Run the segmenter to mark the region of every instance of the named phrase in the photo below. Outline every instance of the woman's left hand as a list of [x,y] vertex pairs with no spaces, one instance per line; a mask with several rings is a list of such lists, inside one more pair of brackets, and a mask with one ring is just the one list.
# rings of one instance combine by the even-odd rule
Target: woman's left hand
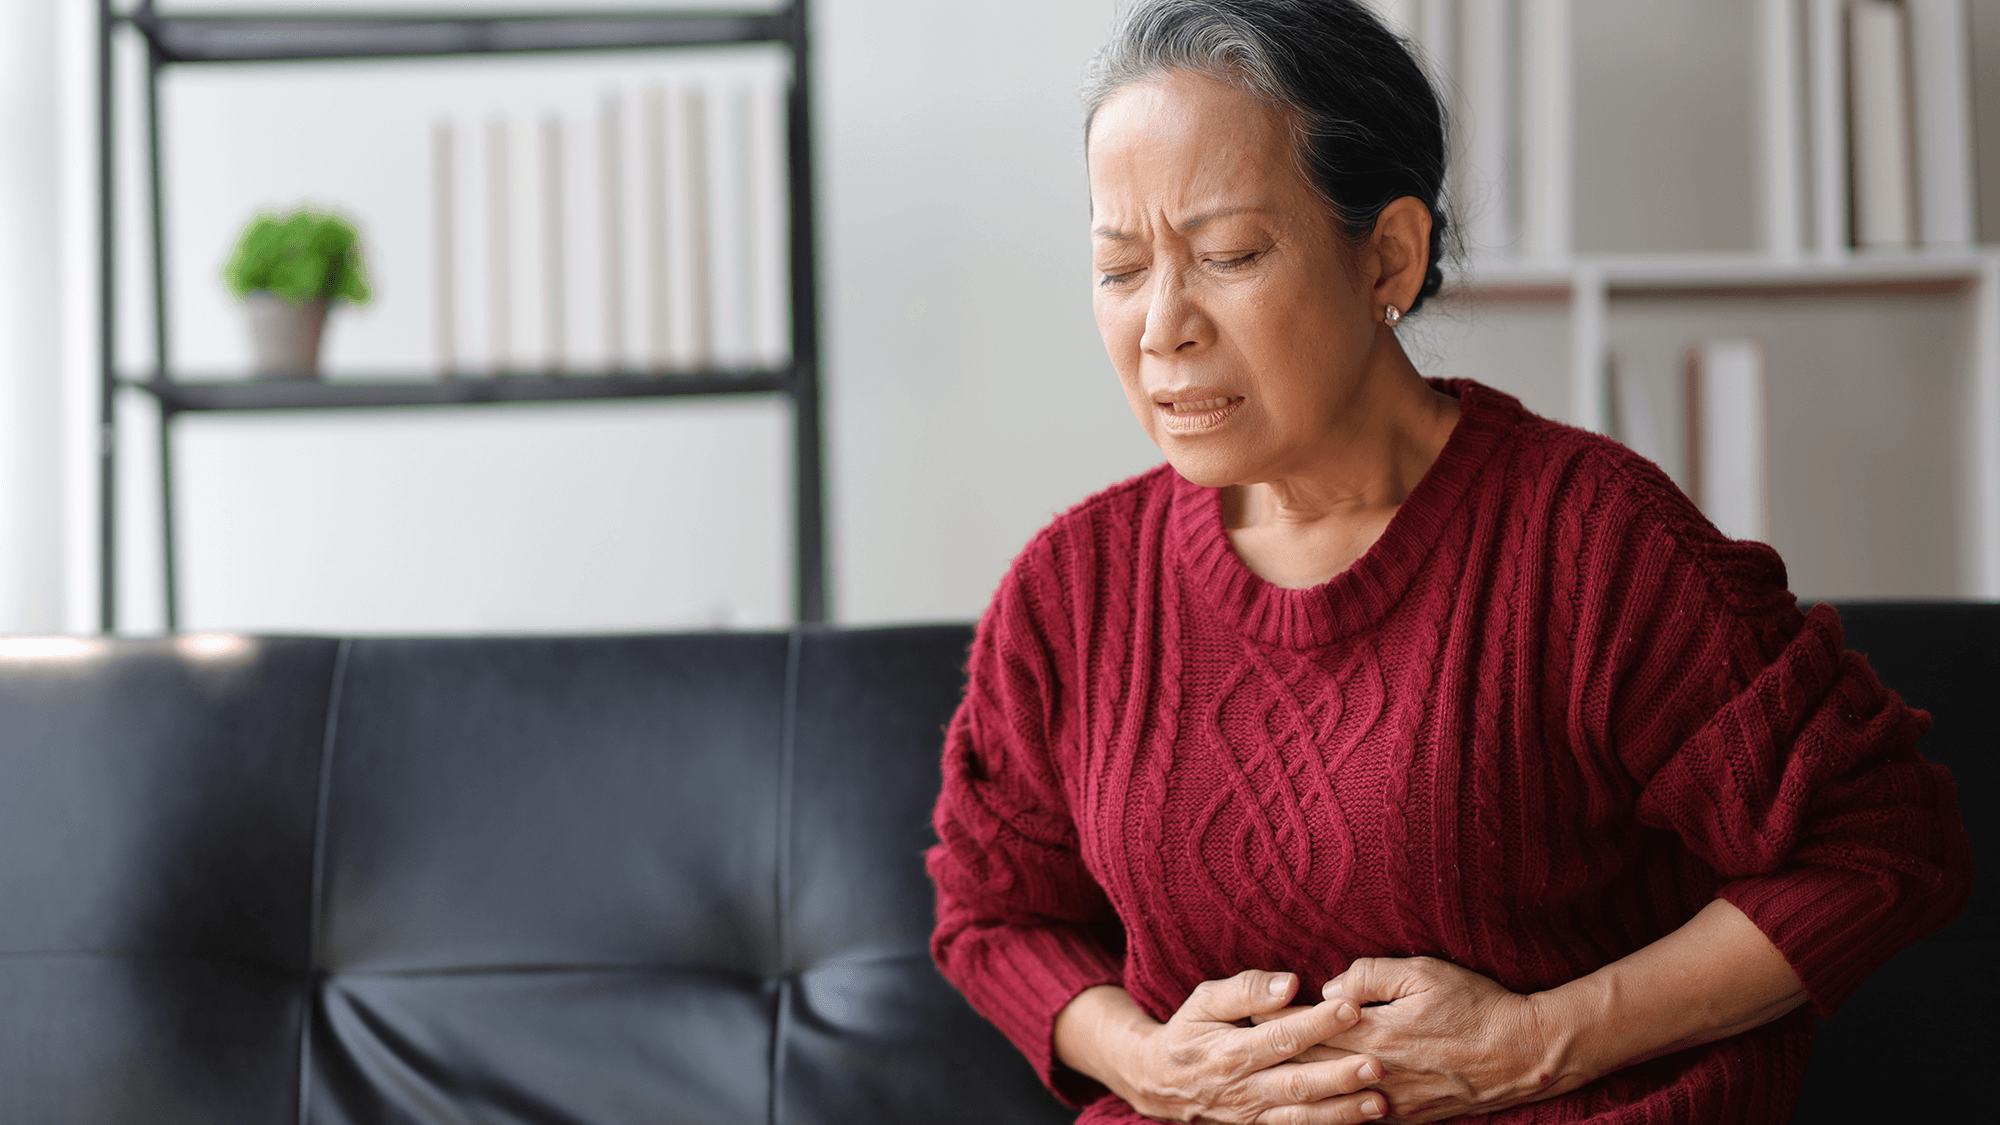
[[1486,1113],[1560,1094],[1582,1083],[1560,1073],[1553,1060],[1560,1044],[1551,1037],[1532,997],[1511,992],[1489,978],[1441,959],[1359,958],[1323,988],[1325,997],[1343,996],[1362,1006],[1359,1023],[1299,1059],[1306,1061],[1364,1052],[1378,1059],[1387,1073],[1373,1086],[1387,1096],[1390,1122],[1430,1122],[1466,1114]]

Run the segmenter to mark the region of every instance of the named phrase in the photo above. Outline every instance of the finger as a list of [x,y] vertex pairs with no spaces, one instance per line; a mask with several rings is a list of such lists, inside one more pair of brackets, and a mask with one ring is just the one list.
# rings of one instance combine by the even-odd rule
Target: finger
[[1259,1103],[1275,1105],[1308,1105],[1351,1094],[1360,1094],[1382,1079],[1384,1072],[1382,1065],[1370,1055],[1353,1055],[1334,1061],[1304,1063],[1296,1062],[1272,1066],[1254,1075],[1248,1085],[1253,1096]]
[[1346,999],[1336,999],[1259,1024],[1241,1033],[1253,1037],[1248,1061],[1251,1065],[1262,1067],[1285,1061],[1353,1027],[1361,1019],[1357,1006]]
[[1344,972],[1327,982],[1322,991],[1327,1000],[1343,996],[1359,1005],[1397,1000],[1420,991],[1429,981],[1429,958],[1360,958],[1352,962]]
[[1321,1043],[1309,1048],[1291,1059],[1296,1063],[1335,1061],[1351,1058],[1360,1053],[1355,1051],[1325,1043]]
[[1386,1097],[1375,1091],[1366,1092],[1332,1098],[1309,1104],[1281,1106],[1266,1111],[1257,1118],[1258,1125],[1360,1125],[1382,1119],[1387,1113]]
[[1180,1009],[1180,1014],[1200,1020],[1232,1023],[1261,1014],[1275,1012],[1287,1006],[1301,983],[1295,974],[1247,970],[1225,980],[1205,981],[1197,985]]
[[1250,1018],[1253,1025],[1263,1023],[1283,1016],[1311,1010],[1309,1005],[1293,1005],[1271,1012],[1255,1013]]

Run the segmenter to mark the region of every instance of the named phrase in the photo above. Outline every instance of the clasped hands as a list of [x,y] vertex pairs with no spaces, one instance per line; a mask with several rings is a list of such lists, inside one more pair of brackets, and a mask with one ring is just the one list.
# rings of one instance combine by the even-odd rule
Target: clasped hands
[[1146,1117],[1234,1125],[1346,1125],[1359,1122],[1430,1122],[1465,1114],[1484,1113],[1547,1097],[1581,1083],[1560,1078],[1550,1059],[1560,1045],[1548,1034],[1533,997],[1511,992],[1490,979],[1440,959],[1362,958],[1325,986],[1323,1001],[1306,1007],[1292,1004],[1300,982],[1294,974],[1248,971],[1226,980],[1203,982],[1167,1022],[1148,1026],[1125,1053],[1112,1088]]

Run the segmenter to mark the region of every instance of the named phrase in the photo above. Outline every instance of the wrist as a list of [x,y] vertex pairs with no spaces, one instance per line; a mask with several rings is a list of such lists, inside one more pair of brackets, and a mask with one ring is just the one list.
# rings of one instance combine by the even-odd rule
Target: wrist
[[1058,1014],[1055,1029],[1056,1063],[1096,1081],[1130,1102],[1135,1093],[1131,1063],[1148,1034],[1162,1026],[1144,1013],[1123,988],[1103,984],[1083,991]]
[[1582,980],[1558,988],[1526,995],[1533,1040],[1540,1059],[1532,1079],[1541,1097],[1553,1096],[1583,1086],[1616,1068],[1605,1061],[1606,1029],[1598,1028],[1594,1016],[1606,1010],[1603,1004],[1588,997]]

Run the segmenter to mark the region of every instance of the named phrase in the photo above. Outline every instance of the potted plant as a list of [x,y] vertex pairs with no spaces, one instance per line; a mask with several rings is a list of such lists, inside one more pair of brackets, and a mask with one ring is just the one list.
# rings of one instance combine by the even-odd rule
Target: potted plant
[[338,214],[301,208],[283,216],[261,211],[246,226],[224,271],[226,283],[247,306],[256,377],[268,379],[317,379],[320,342],[330,302],[337,299],[359,305],[367,303],[372,294],[364,274],[355,227]]

